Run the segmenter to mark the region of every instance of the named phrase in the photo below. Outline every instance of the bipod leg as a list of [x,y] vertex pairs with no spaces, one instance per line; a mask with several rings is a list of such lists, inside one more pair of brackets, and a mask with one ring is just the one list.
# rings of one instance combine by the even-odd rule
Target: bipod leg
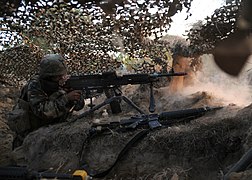
[[151,112],[151,113],[155,112],[155,100],[153,90],[153,83],[150,83],[150,97],[149,112]]
[[112,101],[117,100],[121,100],[121,99],[125,101],[128,104],[138,111],[139,113],[144,114],[145,114],[141,109],[128,98],[124,96],[114,96],[116,97],[112,97],[107,99],[103,102],[95,106],[91,109],[83,113],[78,116],[73,120],[70,122],[73,122],[88,115],[93,112],[108,104],[110,104]]
[[121,96],[124,101],[135,109],[140,113],[143,114],[145,114],[137,105],[128,98],[125,96]]
[[120,96],[116,97],[112,97],[107,99],[103,102],[95,106],[91,109],[87,111],[85,111],[85,112],[81,114],[72,121],[75,121],[88,115],[104,106],[108,104],[109,104],[116,99],[120,98]]

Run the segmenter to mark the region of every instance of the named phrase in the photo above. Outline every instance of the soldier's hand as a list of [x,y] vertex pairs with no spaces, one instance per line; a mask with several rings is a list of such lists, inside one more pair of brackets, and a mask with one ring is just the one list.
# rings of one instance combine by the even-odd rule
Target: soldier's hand
[[79,101],[80,100],[82,91],[80,90],[74,90],[66,94],[67,99],[70,101]]

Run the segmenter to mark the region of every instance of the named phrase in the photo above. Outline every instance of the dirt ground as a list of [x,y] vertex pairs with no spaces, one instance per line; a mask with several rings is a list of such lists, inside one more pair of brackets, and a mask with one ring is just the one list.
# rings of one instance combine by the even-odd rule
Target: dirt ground
[[[230,166],[238,160],[246,150],[250,147],[251,137],[250,131],[252,114],[250,105],[242,108],[234,104],[224,105],[224,108],[215,112],[208,113],[203,116],[185,124],[177,124],[172,126],[150,131],[146,136],[142,138],[135,144],[129,150],[118,162],[108,175],[102,179],[147,179],[196,180],[209,180],[220,179]],[[51,126],[41,128],[27,136],[22,147],[12,151],[11,147],[14,133],[10,131],[6,123],[6,115],[11,109],[18,94],[17,88],[1,85],[0,97],[1,115],[1,128],[0,135],[1,139],[0,160],[1,166],[17,163],[23,165],[25,165],[34,170],[70,173],[79,168],[84,162],[91,169],[97,171],[102,171],[107,169],[112,165],[119,153],[129,140],[143,129],[121,133],[113,132],[98,135],[86,142],[88,132],[93,121],[115,121],[138,113],[129,106],[122,101],[123,114],[115,115],[110,114],[109,106],[105,107],[109,113],[109,117],[101,115],[105,108],[96,111],[93,118],[86,118],[80,119],[73,123],[63,123]],[[156,113],[160,113],[165,111],[169,111],[207,106],[222,106],[220,99],[216,98],[207,92],[197,92],[190,95],[184,96],[180,94],[173,94],[167,93],[168,87],[154,88],[154,93],[156,101]],[[129,85],[123,89],[125,94],[144,111],[148,113],[148,88]],[[233,178],[243,179],[247,176],[252,177],[250,171],[243,173],[234,173]],[[97,104],[104,99],[104,97],[97,100]]]
[[12,144],[14,136],[14,134],[10,129],[7,124],[7,120],[6,116],[9,111],[11,111],[12,108],[15,102],[15,100],[17,96],[18,89],[14,87],[11,87],[5,84],[0,84],[0,140],[0,153],[1,157],[0,160],[0,164],[3,166],[13,163],[14,159],[13,155],[10,153],[12,150]]

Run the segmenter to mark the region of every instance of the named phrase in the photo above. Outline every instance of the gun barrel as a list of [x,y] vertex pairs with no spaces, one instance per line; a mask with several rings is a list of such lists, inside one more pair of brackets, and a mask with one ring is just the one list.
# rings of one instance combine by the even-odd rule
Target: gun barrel
[[187,74],[188,73],[182,72],[158,74],[128,74],[120,76],[117,76],[115,72],[110,73],[96,74],[92,75],[72,76],[67,80],[65,86],[66,88],[79,89],[90,89],[88,90],[96,89],[100,89],[118,86],[130,84],[134,85],[135,84],[147,84],[158,80],[155,78],[162,77],[179,76],[183,76]]
[[203,108],[198,108],[188,109],[173,111],[168,112],[164,112],[159,115],[159,119],[162,120],[171,120],[183,118],[192,117],[200,116],[207,112],[217,110],[222,108],[224,107],[201,107]]
[[163,77],[178,76],[184,76],[188,74],[184,72],[175,72],[177,73],[172,73],[158,74],[151,74],[150,76],[155,78],[156,77]]

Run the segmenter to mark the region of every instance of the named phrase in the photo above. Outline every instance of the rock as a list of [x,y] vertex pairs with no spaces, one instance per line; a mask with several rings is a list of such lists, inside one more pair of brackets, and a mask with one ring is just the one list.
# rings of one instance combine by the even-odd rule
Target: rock
[[251,180],[252,178],[252,170],[246,170],[248,171],[240,172],[236,173],[236,172],[231,173],[228,180]]
[[13,99],[7,97],[6,100],[6,101],[8,104],[12,104],[13,103]]
[[5,123],[2,121],[0,121],[0,166],[3,166],[15,164],[15,159],[12,152],[12,145],[14,137],[14,133],[10,130],[6,123]]

